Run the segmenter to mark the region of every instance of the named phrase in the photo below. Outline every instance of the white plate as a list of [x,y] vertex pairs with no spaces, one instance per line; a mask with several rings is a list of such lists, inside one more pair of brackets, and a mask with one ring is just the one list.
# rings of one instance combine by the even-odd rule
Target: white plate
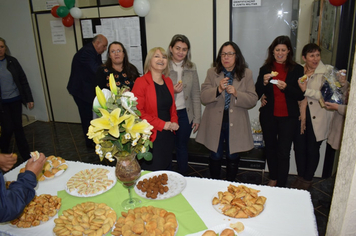
[[[248,219],[257,217],[263,213],[265,211],[266,203],[263,205],[263,209],[261,213],[256,216],[252,217],[244,218],[238,218],[232,217],[225,215],[222,213],[222,209],[224,206],[224,204],[219,204],[221,203],[214,205],[212,205],[212,199],[213,201],[214,197],[217,197],[218,199],[218,193],[215,193],[211,199],[210,204],[211,202],[212,207],[218,212],[223,215],[223,216],[228,217],[232,219]],[[222,192],[226,191],[224,190],[225,191],[220,191]]]
[[271,79],[269,82],[273,84],[278,84],[278,80],[274,79]]
[[117,179],[115,174],[116,173],[112,172],[116,170],[111,171],[109,170],[110,171],[107,175],[109,180],[113,180],[113,183],[106,189],[98,192],[94,194],[89,194],[85,195],[79,194],[77,189],[71,192],[69,190],[67,187],[67,182],[65,185],[65,189],[67,193],[73,196],[80,197],[91,197],[99,195],[106,192],[112,188],[116,183]]
[[170,198],[175,196],[182,192],[186,186],[186,179],[180,174],[176,172],[170,171],[156,171],[144,175],[140,177],[140,179],[136,182],[142,181],[142,180],[151,178],[151,177],[160,175],[166,173],[168,176],[167,186],[168,186],[169,190],[163,194],[158,194],[156,199],[147,198],[146,196],[146,192],[143,192],[137,188],[136,184],[134,188],[134,189],[137,194],[142,197],[147,199],[154,200],[161,200]]
[[[228,228],[233,229],[228,225],[230,224],[220,224],[222,225],[218,225],[196,233],[187,235],[188,236],[201,236],[204,232],[208,230],[212,230],[220,234],[224,229]],[[245,226],[245,228],[242,232],[238,233],[234,230],[235,234],[239,236],[261,236],[263,235],[253,229]]]

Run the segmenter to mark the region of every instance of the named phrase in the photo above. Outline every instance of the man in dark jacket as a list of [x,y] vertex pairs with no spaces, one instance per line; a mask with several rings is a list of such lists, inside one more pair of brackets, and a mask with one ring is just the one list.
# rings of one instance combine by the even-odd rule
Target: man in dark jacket
[[87,44],[80,49],[74,56],[72,62],[71,73],[67,87],[68,91],[73,97],[78,107],[79,112],[83,131],[86,142],[87,147],[93,147],[93,142],[86,136],[91,121],[93,117],[92,106],[93,101],[95,97],[95,82],[96,72],[98,68],[102,63],[101,54],[106,50],[108,42],[105,36],[98,34],[100,35],[95,36],[92,42]]
[[[26,164],[25,172],[18,175],[17,181],[15,181],[10,184],[8,189],[6,189],[6,185],[1,170],[0,173],[0,222],[10,221],[17,218],[23,211],[26,205],[34,198],[35,194],[35,188],[37,184],[36,176],[41,172],[46,159],[43,153],[41,153],[39,159],[35,160],[33,156]],[[15,164],[17,160],[17,156],[13,154],[0,154],[0,169],[4,171],[8,171]]]

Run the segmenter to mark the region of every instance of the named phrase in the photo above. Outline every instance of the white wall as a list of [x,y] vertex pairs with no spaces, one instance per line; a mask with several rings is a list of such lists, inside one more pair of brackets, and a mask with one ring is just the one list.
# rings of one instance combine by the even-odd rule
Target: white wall
[[20,63],[26,75],[31,88],[32,93],[34,100],[34,107],[31,111],[23,107],[23,113],[35,117],[36,120],[47,121],[49,120],[47,110],[39,65],[38,61],[37,52],[33,31],[29,5],[29,1],[17,0],[6,1],[2,0],[0,3],[0,18],[1,16],[0,25],[0,37],[4,38],[11,51],[11,53]]

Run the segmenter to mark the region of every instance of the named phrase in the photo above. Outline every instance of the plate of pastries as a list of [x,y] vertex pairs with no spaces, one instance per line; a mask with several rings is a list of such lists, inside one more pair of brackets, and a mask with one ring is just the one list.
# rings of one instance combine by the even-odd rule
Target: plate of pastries
[[116,236],[127,235],[154,235],[158,236],[169,235],[176,235],[178,228],[178,222],[174,213],[168,211],[164,209],[151,206],[143,206],[132,209],[127,212],[122,212],[120,217],[118,219],[111,234]]
[[58,236],[63,235],[83,235],[98,236],[105,235],[112,230],[117,217],[117,215],[115,211],[104,203],[85,202],[76,205],[72,208],[64,210],[62,214],[58,218],[54,219],[55,225],[53,229],[54,234]]
[[61,198],[47,194],[41,194],[43,195],[35,196],[34,198],[24,209],[21,215],[17,218],[11,221],[10,222],[12,226],[19,228],[28,228],[37,226],[47,222],[56,215],[61,206]]
[[188,236],[261,236],[261,234],[250,227],[246,226],[241,222],[234,222],[236,223],[223,224],[217,225],[213,227],[211,227],[206,230],[201,231],[196,233],[187,235]]
[[103,168],[96,168],[92,169],[86,169],[78,172],[67,181],[65,188],[66,192],[71,195],[79,197],[90,197],[99,195],[111,189],[116,183],[116,178],[115,173],[107,169]]
[[231,184],[227,187],[227,191],[220,191],[214,195],[212,200],[212,204],[215,210],[224,215],[233,218],[250,218],[258,216],[264,209],[264,206],[267,199],[266,197],[257,195],[261,191],[242,185],[236,186]]
[[184,177],[180,174],[176,172],[170,171],[155,171],[144,175],[140,177],[134,189],[137,194],[142,197],[148,199],[161,200],[170,198],[175,196],[182,192],[186,186],[186,181]]
[[[67,170],[68,166],[68,165],[65,160],[65,159],[51,155],[52,156],[48,156],[44,165],[41,173],[37,177],[38,181],[42,181],[52,179],[61,175]],[[20,169],[20,173],[22,173],[25,171],[25,167]],[[31,157],[33,154],[35,152],[31,152]]]

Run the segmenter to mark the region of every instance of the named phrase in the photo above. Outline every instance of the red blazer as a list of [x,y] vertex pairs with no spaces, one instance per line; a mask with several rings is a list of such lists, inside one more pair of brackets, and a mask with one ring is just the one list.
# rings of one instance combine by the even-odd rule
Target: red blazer
[[[157,134],[157,130],[162,131],[166,122],[158,118],[157,99],[155,87],[154,82],[152,78],[151,72],[149,71],[141,77],[137,78],[134,84],[132,91],[138,99],[137,109],[141,112],[141,119],[145,119],[154,127],[150,139],[153,142],[156,138]],[[163,79],[171,94],[172,98],[172,105],[170,109],[171,119],[170,121],[173,122],[178,123],[178,119],[174,97],[174,90],[172,80],[168,77],[162,75],[162,79]]]

